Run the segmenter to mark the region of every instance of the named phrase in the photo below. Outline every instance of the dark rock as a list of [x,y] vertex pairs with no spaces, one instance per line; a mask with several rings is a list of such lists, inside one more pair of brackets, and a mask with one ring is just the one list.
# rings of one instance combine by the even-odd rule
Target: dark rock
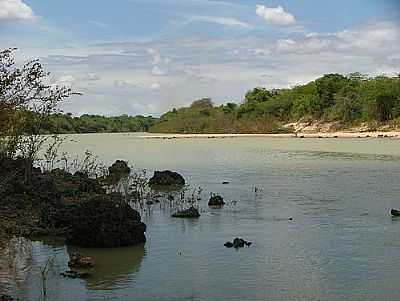
[[196,208],[192,207],[190,207],[190,208],[176,212],[177,213],[172,214],[172,217],[179,218],[196,218],[200,217],[200,213],[199,212]]
[[155,171],[153,176],[149,181],[149,185],[152,186],[184,186],[185,184],[185,179],[179,173],[170,171],[168,170],[164,170],[166,171]]
[[87,272],[78,271],[68,270],[70,271],[66,271],[59,274],[62,276],[68,278],[76,279],[77,278],[85,278],[89,276],[90,274]]
[[129,167],[127,162],[122,160],[116,160],[116,162],[115,162],[108,168],[110,176],[123,177],[121,176],[129,175],[131,171],[130,167]]
[[230,182],[226,181],[222,182],[223,186],[224,185],[230,184]]
[[73,253],[70,257],[70,259],[68,263],[68,266],[71,268],[90,268],[94,267],[95,263],[93,259],[91,257],[80,255],[82,254],[77,253]]
[[66,206],[64,212],[65,216],[69,217],[70,229],[67,236],[67,244],[77,245],[85,247],[117,247],[133,245],[146,242],[144,233],[146,230],[146,225],[141,222],[140,214],[125,203],[117,196],[115,200],[111,195],[98,195],[87,201],[74,205]]
[[8,295],[0,295],[0,301],[14,301],[15,299]]
[[218,207],[222,207],[225,203],[222,197],[222,196],[214,194],[213,194],[210,199],[208,203],[208,206]]
[[153,201],[149,200],[145,202],[147,203],[145,204],[149,205],[153,205],[155,203]]
[[233,243],[229,241],[225,243],[224,246],[228,248],[232,248],[233,247]]
[[245,240],[245,244],[248,248],[249,247],[252,245],[252,242],[246,241]]
[[250,247],[252,244],[252,242],[247,241],[241,238],[236,238],[232,241],[234,242],[229,242],[229,241],[224,244],[225,247],[230,248],[234,247],[235,248],[243,248],[245,246]]
[[245,241],[243,239],[239,238],[235,238],[233,241],[233,247],[236,248],[244,247],[245,243]]
[[395,209],[391,209],[391,215],[397,217],[399,217],[400,215],[400,210]]

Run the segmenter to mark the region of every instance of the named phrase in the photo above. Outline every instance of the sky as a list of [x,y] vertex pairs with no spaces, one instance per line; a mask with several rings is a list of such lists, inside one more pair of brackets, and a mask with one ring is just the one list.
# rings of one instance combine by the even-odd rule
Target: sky
[[195,99],[210,97],[217,104],[242,101],[246,91],[257,86],[269,88],[285,88],[303,84],[327,73],[346,73],[359,72],[373,76],[382,74],[393,75],[400,73],[400,0],[219,0],[55,0],[0,0],[0,49],[17,46],[16,58],[19,65],[33,58],[39,58],[51,76],[51,82],[71,87],[83,95],[73,97],[63,104],[63,110],[78,115],[89,113],[109,116],[125,114],[134,115],[139,114],[157,116],[173,108],[190,104]]

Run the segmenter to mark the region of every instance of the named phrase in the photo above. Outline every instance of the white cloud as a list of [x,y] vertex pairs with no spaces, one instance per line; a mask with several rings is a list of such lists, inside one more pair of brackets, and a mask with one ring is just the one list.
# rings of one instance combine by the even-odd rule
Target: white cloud
[[153,83],[150,85],[150,89],[153,90],[159,90],[161,87],[162,86],[158,83]]
[[75,79],[72,75],[63,75],[56,80],[56,84],[63,86],[70,86],[74,83]]
[[161,63],[162,62],[161,55],[159,50],[150,48],[149,50],[148,48],[148,52],[152,57],[152,61],[150,62],[154,65],[157,65]]
[[94,20],[89,20],[88,23],[90,24],[98,27],[104,29],[109,27],[109,25],[103,22],[98,21]]
[[268,7],[264,5],[257,5],[256,8],[256,14],[264,19],[269,23],[273,25],[286,26],[291,25],[295,25],[296,21],[295,17],[291,14],[287,12],[280,6],[273,8],[275,7]]
[[193,16],[190,21],[198,21],[203,22],[214,23],[222,25],[231,27],[235,27],[252,28],[250,24],[243,22],[234,18],[218,17],[208,16]]
[[20,0],[0,0],[0,21],[3,20],[33,20],[35,17],[33,10],[26,4]]
[[136,83],[130,80],[115,80],[114,82],[114,86],[120,88],[136,88],[140,86]]
[[88,81],[97,81],[101,79],[99,76],[94,73],[86,73],[88,74],[84,75],[82,79]]
[[151,71],[152,75],[158,76],[162,76],[167,74],[167,72],[159,67],[160,66],[153,66],[152,70]]

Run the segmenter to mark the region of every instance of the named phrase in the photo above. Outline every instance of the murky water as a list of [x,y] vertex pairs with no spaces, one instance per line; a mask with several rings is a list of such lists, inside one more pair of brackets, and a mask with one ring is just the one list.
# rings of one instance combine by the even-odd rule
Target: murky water
[[[16,294],[29,300],[38,300],[40,295],[39,269],[50,256],[56,258],[48,280],[49,300],[300,300],[400,300],[400,221],[389,217],[389,208],[400,207],[400,140],[376,139],[284,139],[262,138],[188,139],[171,140],[141,139],[134,134],[72,135],[64,149],[72,153],[82,153],[87,149],[94,151],[107,164],[117,159],[126,159],[137,168],[158,169],[171,169],[182,173],[190,184],[203,187],[202,216],[197,220],[171,219],[168,210],[160,209],[159,205],[148,207],[141,214],[148,227],[147,242],[144,246],[116,249],[86,249],[81,251],[95,258],[97,264],[92,277],[85,280],[62,279],[58,274],[67,269],[68,254],[75,249],[54,241],[33,242],[29,269],[25,271],[23,283],[19,283]],[[207,200],[210,192],[220,192],[229,203],[222,209],[207,209]],[[251,247],[238,250],[224,248],[223,243],[238,236],[254,242]],[[229,181],[230,185],[222,185],[222,181]]]

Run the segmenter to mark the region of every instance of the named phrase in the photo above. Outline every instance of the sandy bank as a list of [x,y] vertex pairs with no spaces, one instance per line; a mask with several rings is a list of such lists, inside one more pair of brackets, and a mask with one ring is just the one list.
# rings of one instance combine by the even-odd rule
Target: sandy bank
[[400,131],[382,132],[376,131],[378,132],[340,132],[318,133],[308,133],[286,134],[161,134],[145,135],[139,136],[140,138],[153,139],[172,139],[195,138],[228,138],[251,137],[281,138],[385,138],[400,139]]

